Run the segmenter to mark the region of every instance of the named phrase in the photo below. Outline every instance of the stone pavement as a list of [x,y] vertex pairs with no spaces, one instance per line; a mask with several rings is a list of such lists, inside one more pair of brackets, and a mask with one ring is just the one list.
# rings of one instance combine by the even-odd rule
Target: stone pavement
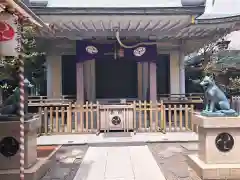
[[88,148],[87,146],[62,146],[56,153],[56,155],[52,157],[53,165],[52,167],[41,180],[73,180],[77,171]]
[[[93,145],[100,144],[104,144],[108,143],[112,145],[114,143],[137,143],[168,142],[194,142],[198,141],[198,136],[196,133],[192,132],[169,132],[165,134],[159,133],[138,133],[135,135],[132,133],[127,133],[130,135],[126,136],[126,133],[122,133],[121,137],[121,133],[112,133],[113,137],[110,132],[106,134],[110,134],[106,137],[104,133],[102,133],[98,136],[94,134],[82,134],[58,135],[42,136],[38,137],[37,142],[38,145],[61,145],[63,144],[68,145],[79,144],[77,145],[84,144]],[[114,135],[119,134],[120,134],[118,137],[114,136]]]
[[107,147],[89,147],[89,148],[75,177],[74,180],[166,180],[153,157],[151,152],[150,152],[148,147],[145,145],[143,146],[129,146]]
[[[110,134],[106,135],[102,134],[100,136],[92,135],[69,135],[45,136],[41,139],[38,139],[38,143],[58,144],[62,143],[68,145],[63,145],[57,152],[55,157],[53,157],[54,165],[41,180],[122,180],[145,180],[149,179],[154,180],[200,180],[195,173],[188,166],[185,160],[185,155],[191,153],[195,153],[198,148],[196,141],[197,139],[193,133],[167,133],[165,136],[160,133],[143,133],[135,135],[119,135],[119,132],[117,137]],[[128,142],[147,142],[149,143],[132,144]],[[90,146],[80,144],[84,142]],[[165,143],[155,143],[159,141],[160,141]],[[193,141],[185,142],[190,139]],[[172,143],[174,140],[179,142]]]
[[188,154],[194,153],[198,150],[198,146],[197,143],[152,143],[154,144],[149,144],[148,146],[152,153],[157,163],[161,169],[165,176],[166,180],[201,180],[192,169],[189,168],[185,157]]
[[100,146],[95,146],[89,147],[85,145],[71,145],[63,146],[57,151],[56,156],[53,156],[54,165],[41,180],[119,180],[145,180],[149,179],[154,180],[200,180],[196,173],[189,168],[186,162],[185,155],[195,153],[198,149],[198,143],[148,143],[147,145],[137,146],[110,146],[106,147]]

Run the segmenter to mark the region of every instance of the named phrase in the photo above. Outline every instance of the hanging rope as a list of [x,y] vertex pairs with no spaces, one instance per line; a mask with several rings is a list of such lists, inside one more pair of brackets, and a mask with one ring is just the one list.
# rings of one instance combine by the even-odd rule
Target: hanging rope
[[22,35],[23,20],[21,19],[17,19],[16,24],[17,22],[17,39],[18,41],[17,50],[19,54],[18,57],[18,63],[19,67],[18,71],[19,81],[20,99],[19,106],[20,126],[20,180],[24,180],[24,170],[25,172],[24,166],[25,164],[24,159],[25,161],[24,154],[24,63],[22,55]]
[[117,30],[115,35],[117,40],[120,45],[121,46],[125,48],[135,48],[142,45],[155,45],[158,43],[156,42],[145,42],[134,44],[136,45],[128,46],[126,45],[121,42],[120,37],[119,31]]

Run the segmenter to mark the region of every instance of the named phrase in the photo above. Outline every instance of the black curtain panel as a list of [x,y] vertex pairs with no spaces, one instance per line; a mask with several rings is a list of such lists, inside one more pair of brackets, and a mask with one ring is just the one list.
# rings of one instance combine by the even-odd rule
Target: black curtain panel
[[170,92],[170,56],[167,54],[160,54],[159,56],[158,54],[157,65],[157,94],[169,94]]
[[63,95],[76,95],[76,62],[75,55],[63,55],[62,58],[62,91]]
[[111,56],[107,57],[108,56],[105,57],[100,59],[96,59],[96,98],[137,98],[137,62],[133,60],[123,58],[119,59],[115,59]]

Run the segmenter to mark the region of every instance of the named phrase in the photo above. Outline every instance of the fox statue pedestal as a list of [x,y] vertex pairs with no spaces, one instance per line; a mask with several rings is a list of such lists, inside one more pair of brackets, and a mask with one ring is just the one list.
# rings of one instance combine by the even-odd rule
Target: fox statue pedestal
[[[16,116],[0,115],[0,180],[19,180],[20,158],[20,122],[19,117]],[[25,140],[24,144],[25,158],[25,176],[24,180],[37,180],[41,178],[46,172],[50,166],[50,161],[46,159],[37,159],[37,130],[40,126],[40,120],[38,116],[30,116],[25,118]]]
[[239,156],[240,150],[240,117],[207,117],[199,115],[195,115],[193,119],[193,123],[198,126],[199,145],[199,149],[197,154],[187,155],[187,161],[190,167],[204,180],[240,180],[240,160]]

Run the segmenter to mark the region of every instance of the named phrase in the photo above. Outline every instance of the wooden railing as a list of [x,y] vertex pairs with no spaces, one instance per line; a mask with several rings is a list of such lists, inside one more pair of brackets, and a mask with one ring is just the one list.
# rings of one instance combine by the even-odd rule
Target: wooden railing
[[[50,106],[68,106],[69,103],[73,103],[76,101],[75,96],[71,95],[64,95],[58,98],[47,98],[47,96],[29,96],[28,101],[28,105],[31,107],[36,107],[43,106],[41,107]],[[166,104],[194,104],[197,106],[196,107],[203,102],[203,94],[199,93],[190,93],[188,94],[162,94],[158,95],[158,97],[159,101],[163,101]],[[133,103],[134,99],[126,99],[125,101],[128,103]],[[109,102],[114,100],[110,99]],[[105,98],[104,101],[107,101]]]
[[203,101],[203,95],[204,97],[203,93],[188,93],[184,94],[158,94],[158,99],[161,100],[166,103],[202,103]]
[[[30,96],[27,98],[32,99],[37,99],[41,100],[48,99],[48,97],[46,96]],[[72,95],[63,95],[58,98],[60,99],[75,99],[76,96]]]
[[240,96],[233,96],[231,99],[231,108],[234,109],[240,116]]
[[46,96],[29,96],[28,99],[28,105],[31,106],[40,106],[57,105],[61,104],[64,105],[68,105],[69,103],[74,101],[75,100],[75,96],[69,95],[64,95],[58,98],[49,98]]
[[[192,120],[192,116],[194,112],[194,105],[184,105],[174,104],[164,105],[163,102],[155,103],[149,102],[135,101],[131,104],[133,108],[133,115],[132,119],[133,127],[133,131],[140,132],[163,132],[186,131],[190,131],[193,129]],[[51,106],[39,107],[39,112],[41,116],[41,120],[42,124],[40,132],[43,134],[76,133],[94,133],[99,132],[102,119],[101,120],[99,108],[102,106],[98,103],[95,104],[86,102],[88,103],[83,105],[79,105],[70,103],[66,107],[62,106]],[[108,110],[106,108],[106,113]]]

